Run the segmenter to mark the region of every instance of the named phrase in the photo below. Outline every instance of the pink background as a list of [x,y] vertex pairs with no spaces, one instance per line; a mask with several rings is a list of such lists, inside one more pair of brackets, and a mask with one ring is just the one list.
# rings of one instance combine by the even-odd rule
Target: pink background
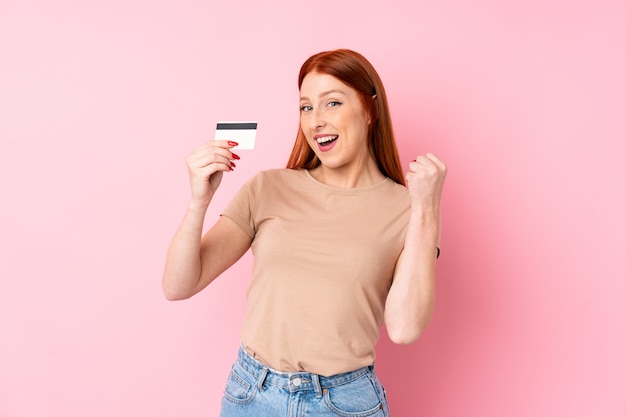
[[624,265],[626,226],[626,171],[622,162],[626,151],[626,3],[620,0],[549,1],[319,1],[315,2],[157,1],[0,0],[0,417],[216,416],[225,379],[236,353],[251,263],[250,253],[202,294],[183,302],[166,302],[159,287],[165,251],[185,209],[189,195],[184,157],[212,136],[216,120],[259,120],[256,150],[242,152],[237,170],[226,177],[208,216],[211,223],[241,184],[258,170],[285,166],[298,122],[296,76],[302,61],[315,52],[344,46],[360,51],[372,61],[386,84],[404,165],[419,153],[434,151],[448,163],[449,173],[444,198],[443,252],[438,271],[438,302],[433,322],[417,345],[395,347],[384,335],[379,345],[378,371],[387,389],[394,417],[503,416],[626,416],[626,269]]

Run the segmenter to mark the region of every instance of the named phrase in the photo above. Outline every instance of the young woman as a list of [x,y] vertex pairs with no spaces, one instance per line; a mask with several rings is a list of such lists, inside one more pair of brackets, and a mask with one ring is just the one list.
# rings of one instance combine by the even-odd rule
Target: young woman
[[287,168],[260,172],[243,186],[210,230],[201,236],[205,213],[225,172],[232,171],[239,157],[230,150],[237,143],[226,141],[210,141],[187,158],[192,194],[188,209],[168,251],[162,287],[168,300],[185,299],[202,290],[252,247],[255,259],[252,279],[247,295],[248,310],[242,331],[238,358],[228,378],[222,402],[221,417],[242,416],[389,416],[385,393],[374,371],[375,347],[383,321],[393,343],[414,343],[431,319],[435,296],[435,265],[439,250],[440,220],[439,207],[446,171],[445,165],[433,153],[416,157],[403,176],[396,147],[385,92],[378,74],[363,56],[351,50],[336,50],[313,55],[302,66],[299,77],[300,103],[300,125]]

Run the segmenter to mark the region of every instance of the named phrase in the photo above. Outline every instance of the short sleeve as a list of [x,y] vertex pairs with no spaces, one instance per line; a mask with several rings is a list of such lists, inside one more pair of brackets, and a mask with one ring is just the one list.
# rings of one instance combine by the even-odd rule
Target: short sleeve
[[256,176],[243,185],[220,215],[227,217],[233,221],[249,236],[253,239],[256,233],[256,228],[254,218],[254,211],[256,188],[258,184],[258,176]]

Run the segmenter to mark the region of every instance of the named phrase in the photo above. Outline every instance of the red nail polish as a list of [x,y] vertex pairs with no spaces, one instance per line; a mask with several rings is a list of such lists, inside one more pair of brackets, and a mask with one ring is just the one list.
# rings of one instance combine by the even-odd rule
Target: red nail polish
[[235,163],[231,161],[230,165],[231,165],[232,168],[236,167]]
[[233,141],[228,141],[229,146],[238,146],[238,143]]
[[240,158],[237,154],[233,153],[232,154],[232,158],[236,160],[239,160]]

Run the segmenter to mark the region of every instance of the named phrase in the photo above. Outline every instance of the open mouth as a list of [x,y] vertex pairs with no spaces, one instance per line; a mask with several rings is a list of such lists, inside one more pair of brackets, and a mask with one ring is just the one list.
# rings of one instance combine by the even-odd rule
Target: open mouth
[[338,135],[327,135],[329,136],[325,136],[316,138],[317,143],[323,146],[326,146],[332,143],[338,139]]

